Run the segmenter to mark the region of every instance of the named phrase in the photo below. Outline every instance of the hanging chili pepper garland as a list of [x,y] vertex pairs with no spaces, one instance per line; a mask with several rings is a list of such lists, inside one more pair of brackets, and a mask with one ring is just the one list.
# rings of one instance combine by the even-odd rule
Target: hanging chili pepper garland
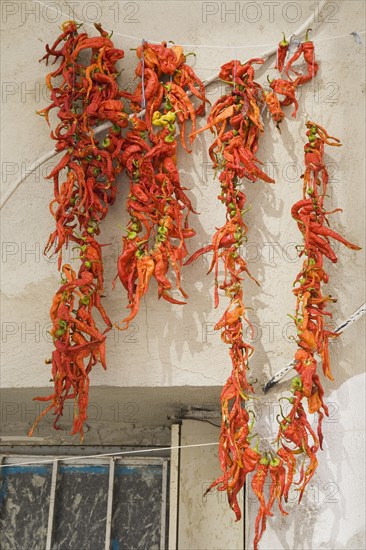
[[[289,54],[290,43],[286,41],[285,36],[282,41],[278,44],[276,67],[281,75],[281,78],[273,79],[270,83],[271,91],[265,94],[265,100],[272,118],[278,128],[285,116],[285,114],[282,108],[294,104],[294,109],[291,116],[296,117],[298,108],[298,102],[296,96],[296,92],[298,87],[312,80],[316,75],[319,69],[319,66],[315,58],[315,51],[313,42],[308,39],[308,34],[311,29],[306,32],[305,42],[299,44],[296,51],[286,63],[286,59]],[[292,66],[299,58],[303,55],[307,70],[306,74],[302,74],[294,70]],[[290,72],[294,73],[298,77],[294,80],[291,79]],[[283,69],[288,79],[282,77]],[[280,101],[279,95],[285,97]]]
[[[73,241],[81,262],[77,273],[67,264],[62,267],[62,283],[54,298],[50,313],[52,325],[51,333],[55,347],[52,356],[52,378],[54,385],[54,393],[45,398],[34,399],[51,403],[37,419],[29,433],[31,435],[42,416],[51,410],[56,416],[54,428],[63,412],[65,400],[75,399],[73,428],[72,434],[79,433],[83,439],[83,426],[87,418],[89,374],[93,366],[99,362],[106,368],[105,349],[105,333],[113,326],[101,303],[104,283],[103,274],[102,247],[94,237],[99,234],[99,223],[107,215],[109,206],[114,202],[116,193],[116,176],[123,169],[119,157],[123,142],[121,131],[127,124],[127,118],[118,88],[116,62],[124,57],[124,51],[115,48],[107,32],[98,24],[94,25],[100,33],[100,37],[90,37],[85,33],[79,33],[77,24],[70,20],[62,25],[62,33],[51,48],[48,44],[44,58],[47,64],[52,56],[59,66],[45,78],[51,94],[51,104],[38,113],[44,115],[49,125],[49,112],[55,108],[60,121],[50,136],[57,141],[56,150],[66,152],[61,160],[46,179],[53,179],[55,196],[50,205],[50,210],[56,222],[56,230],[51,234],[45,249],[46,253],[54,248],[54,253],[58,253],[58,268],[62,266],[62,250]],[[101,144],[95,137],[93,127],[105,120],[114,123]],[[98,328],[94,319],[96,309],[107,326],[103,332]],[[67,170],[66,179],[60,184],[60,177],[63,169]],[[63,80],[57,84],[52,83],[58,77]]]
[[[295,355],[296,369],[300,376],[291,381],[295,396],[289,401],[292,405],[291,411],[280,423],[279,438],[295,443],[290,434],[298,434],[296,426],[302,424],[312,437],[314,445],[308,456],[311,466],[306,470],[300,493],[300,501],[306,486],[314,472],[315,458],[313,454],[322,444],[323,438],[321,426],[324,415],[328,415],[328,410],[323,400],[324,392],[317,370],[317,362],[313,354],[317,353],[321,358],[323,375],[333,381],[330,366],[328,344],[329,339],[340,335],[328,329],[324,318],[333,316],[326,309],[327,303],[337,302],[333,296],[322,294],[322,284],[328,282],[329,277],[324,268],[323,256],[336,263],[337,257],[330,244],[329,238],[335,239],[351,249],[360,250],[358,246],[351,243],[329,228],[328,216],[342,209],[336,209],[328,213],[324,207],[328,183],[328,173],[323,157],[325,144],[332,146],[340,146],[339,140],[328,135],[322,127],[310,121],[306,123],[308,142],[305,146],[305,168],[303,190],[303,198],[292,207],[292,214],[304,238],[304,246],[299,255],[305,257],[303,267],[296,279],[294,293],[297,298],[296,312],[294,320],[298,336],[297,341],[299,348]],[[309,413],[318,413],[318,421],[317,438],[309,428],[301,401],[307,399]],[[302,445],[303,452],[307,452],[307,447]]]
[[[260,65],[265,61],[261,59],[252,59],[242,65],[237,59],[222,66],[219,77],[232,87],[232,91],[219,99],[213,106],[208,119],[208,124],[195,133],[209,129],[216,132],[216,137],[209,151],[215,169],[220,171],[219,179],[221,187],[220,201],[225,204],[227,212],[225,225],[216,231],[211,244],[197,251],[186,263],[188,264],[204,253],[212,251],[213,257],[209,272],[214,270],[215,278],[215,308],[219,303],[219,289],[223,290],[231,302],[214,328],[221,331],[221,337],[224,343],[230,345],[230,355],[232,363],[232,372],[225,385],[221,394],[222,422],[219,443],[219,454],[220,464],[223,475],[212,483],[208,491],[218,485],[218,490],[227,492],[229,503],[236,515],[237,521],[242,517],[237,497],[245,482],[247,474],[255,470],[262,457],[258,451],[258,447],[251,444],[253,424],[246,409],[245,404],[254,390],[247,378],[250,357],[255,349],[243,339],[243,321],[250,325],[243,301],[243,293],[242,282],[244,273],[249,274],[246,263],[240,252],[241,245],[245,242],[248,229],[243,218],[245,212],[246,198],[245,193],[239,189],[240,180],[244,178],[254,182],[259,179],[268,183],[275,183],[259,167],[260,162],[255,155],[258,149],[259,136],[264,130],[260,114],[263,106],[263,89],[254,79],[255,73],[253,65]],[[223,262],[224,272],[223,281],[219,281],[219,263]]]
[[[242,66],[237,60],[223,65],[219,77],[233,87],[232,92],[219,99],[212,108],[207,125],[196,132],[216,129],[216,138],[208,151],[216,169],[220,170],[221,194],[218,198],[227,206],[226,224],[215,233],[211,244],[197,251],[185,264],[190,263],[206,252],[214,252],[209,272],[215,270],[215,308],[219,302],[219,289],[224,290],[231,303],[214,329],[222,331],[222,340],[231,346],[230,352],[233,368],[231,375],[225,385],[221,395],[222,421],[219,445],[219,459],[223,475],[212,483],[208,491],[217,486],[218,490],[227,492],[229,502],[238,520],[242,517],[237,498],[238,493],[243,486],[249,473],[253,472],[252,487],[260,502],[260,506],[256,521],[254,547],[256,548],[265,529],[267,516],[273,515],[271,510],[276,500],[282,514],[286,515],[282,502],[287,500],[296,470],[296,456],[286,445],[282,445],[278,451],[270,456],[259,451],[259,440],[252,446],[254,419],[250,422],[250,416],[244,405],[254,390],[247,378],[246,371],[249,367],[249,358],[254,350],[243,338],[243,320],[251,326],[246,316],[243,302],[242,275],[244,271],[249,275],[244,258],[240,257],[240,247],[246,238],[247,227],[243,220],[246,196],[238,187],[239,179],[246,178],[253,182],[259,179],[269,183],[274,183],[258,166],[259,161],[255,156],[258,149],[258,139],[263,129],[260,113],[265,101],[276,123],[283,121],[284,113],[280,107],[295,103],[294,117],[297,111],[296,87],[310,79],[299,76],[295,86],[291,81],[277,80],[270,93],[266,93],[254,80],[253,64],[263,64],[262,59],[252,59]],[[289,45],[285,39],[279,45],[276,68],[283,70]],[[263,491],[268,475],[270,479],[270,493],[267,503]],[[219,259],[224,263],[224,280],[219,284]],[[299,417],[310,434],[311,429],[299,407]],[[310,50],[307,39],[300,47],[301,52]],[[317,73],[317,69],[307,67],[311,79]],[[281,103],[277,97],[276,90],[286,96]],[[308,456],[312,457],[313,447],[307,446]],[[286,67],[290,69],[295,60],[291,58]],[[315,63],[313,51],[311,63]],[[289,94],[287,88],[293,90]]]
[[[130,191],[127,202],[127,208],[130,218],[127,228],[127,235],[123,237],[123,249],[118,261],[118,275],[128,294],[130,313],[122,322],[122,328],[126,329],[138,312],[141,299],[147,292],[151,278],[155,278],[158,284],[158,296],[174,304],[185,304],[169,294],[174,285],[168,277],[169,267],[175,273],[175,285],[185,300],[187,295],[182,288],[180,271],[182,263],[187,254],[186,239],[193,237],[195,232],[188,224],[188,214],[195,211],[181,184],[176,162],[177,149],[176,126],[180,127],[180,140],[183,147],[188,151],[186,140],[186,122],[190,120],[194,131],[197,114],[203,115],[206,100],[204,86],[186,62],[186,58],[181,47],[176,45],[169,48],[165,42],[159,45],[144,43],[136,50],[139,61],[135,73],[141,80],[132,94],[124,92],[123,96],[128,99],[132,110],[137,113],[145,109],[143,120],[134,117],[132,121],[133,127],[127,134],[122,150],[122,161],[130,180]],[[196,109],[187,94],[188,90],[201,101]]]
[[[323,375],[333,381],[330,366],[328,344],[329,339],[339,336],[327,327],[325,318],[333,316],[326,309],[327,303],[337,302],[333,296],[323,294],[322,286],[330,280],[324,268],[324,256],[335,264],[337,257],[330,244],[329,239],[335,239],[351,249],[360,250],[358,246],[351,243],[329,228],[328,215],[341,210],[326,211],[324,203],[327,192],[329,177],[323,157],[325,144],[332,146],[341,146],[339,140],[328,135],[322,127],[315,123],[308,121],[306,125],[308,142],[305,146],[305,172],[303,176],[303,198],[294,205],[291,212],[303,236],[304,244],[298,256],[305,257],[302,269],[296,278],[293,291],[297,299],[294,321],[297,331],[297,342],[298,348],[295,354],[295,368],[299,374],[291,383],[292,398],[284,397],[289,401],[290,411],[279,420],[279,432],[276,440],[279,448],[270,458],[266,453],[260,461],[252,480],[252,486],[260,505],[256,519],[254,546],[257,550],[259,541],[265,529],[266,517],[272,515],[271,509],[276,499],[282,514],[286,514],[282,506],[282,499],[287,502],[290,487],[294,484],[294,474],[299,468],[299,478],[296,482],[300,504],[306,487],[313,476],[318,465],[317,454],[323,443],[322,422],[324,416],[328,416],[328,408],[324,401],[324,390],[317,369],[316,353],[321,357]],[[309,414],[318,413],[317,434],[312,428],[303,403],[306,398]],[[271,483],[269,500],[265,503],[264,484],[268,471],[268,465],[271,478]],[[300,469],[297,465],[301,461]]]

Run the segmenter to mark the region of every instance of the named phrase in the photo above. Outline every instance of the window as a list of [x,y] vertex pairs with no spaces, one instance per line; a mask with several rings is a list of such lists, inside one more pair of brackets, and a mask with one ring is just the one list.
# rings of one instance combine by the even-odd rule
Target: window
[[[0,504],[0,545],[3,550],[14,550],[18,549],[37,550],[44,548],[48,550],[133,550],[159,550],[167,547],[167,514],[168,458],[103,458],[63,459],[51,458],[45,463],[46,457],[17,457],[5,457],[2,463],[8,466],[1,469]],[[26,462],[35,464],[21,465]]]

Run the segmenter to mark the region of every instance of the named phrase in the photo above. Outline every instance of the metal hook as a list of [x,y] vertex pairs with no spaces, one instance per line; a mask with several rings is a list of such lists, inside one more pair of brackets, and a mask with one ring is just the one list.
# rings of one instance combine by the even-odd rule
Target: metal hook
[[350,33],[354,38],[356,43],[360,45],[364,44],[363,43],[360,36],[358,32],[354,31]]

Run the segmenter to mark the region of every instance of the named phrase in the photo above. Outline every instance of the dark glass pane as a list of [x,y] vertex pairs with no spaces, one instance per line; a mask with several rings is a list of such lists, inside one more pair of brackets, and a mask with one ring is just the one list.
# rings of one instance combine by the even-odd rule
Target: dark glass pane
[[112,524],[111,550],[160,550],[161,519],[162,501],[162,483],[163,469],[161,465],[128,466],[116,464],[115,471]]
[[104,550],[106,525],[107,498],[109,471],[109,465],[60,465],[56,490],[56,500],[52,549],[57,550]]
[[16,550],[20,549],[37,550],[45,547],[46,543],[52,468],[51,465],[23,466],[11,466],[1,469],[0,496],[0,550]]

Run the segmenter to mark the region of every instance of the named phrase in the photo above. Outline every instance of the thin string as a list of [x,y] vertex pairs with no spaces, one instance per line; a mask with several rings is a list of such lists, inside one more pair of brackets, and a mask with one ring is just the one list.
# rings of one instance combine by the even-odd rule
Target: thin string
[[[328,38],[322,38],[318,39],[315,41],[313,41],[314,43],[315,44],[319,42],[323,42],[329,40],[341,38],[345,38],[351,36],[355,37],[355,35],[358,35],[365,34],[366,32],[365,30],[361,31],[357,31],[359,32],[353,31],[353,32],[341,35],[334,35]],[[356,41],[357,43],[357,38]]]
[[234,66],[233,83],[233,90],[237,89],[236,88],[236,84],[237,68],[237,50],[235,47],[235,55]]
[[142,38],[142,74],[141,78],[142,82],[141,81],[142,89],[142,93],[141,106],[142,110],[145,110],[146,106],[145,89],[145,62],[144,49],[144,45],[146,41]]
[[[32,461],[17,463],[1,464],[0,468],[34,465],[39,464],[48,464],[53,462],[55,458],[59,461],[66,461],[101,458],[112,457],[116,457],[126,455],[139,454],[153,452],[158,452],[167,450],[171,450],[193,448],[205,447],[210,446],[217,446],[219,442],[215,442],[211,443],[204,443],[187,445],[183,445],[163,447],[159,447],[147,449],[141,449],[129,451],[123,451],[111,453],[107,453],[90,455],[67,456],[59,457],[53,457],[36,461]],[[6,455],[4,458],[6,459]]]
[[[233,46],[216,45],[208,44],[179,44],[185,48],[200,48],[223,49],[234,50]],[[318,39],[315,43],[340,38],[344,38],[351,35],[355,37],[365,33],[366,31],[354,31],[350,33],[342,35],[335,35],[321,39]],[[68,20],[69,16],[52,5],[48,5],[40,0],[33,0],[34,3],[38,3],[49,10],[54,11],[62,15]],[[264,43],[260,44],[254,44],[238,46],[235,46],[235,49],[248,49],[273,46],[273,43]],[[124,33],[113,32],[113,35],[141,42],[141,38],[133,35],[124,34]],[[75,21],[94,29],[94,24],[90,23],[74,18]],[[159,44],[162,42],[148,39],[147,42],[154,44]]]

